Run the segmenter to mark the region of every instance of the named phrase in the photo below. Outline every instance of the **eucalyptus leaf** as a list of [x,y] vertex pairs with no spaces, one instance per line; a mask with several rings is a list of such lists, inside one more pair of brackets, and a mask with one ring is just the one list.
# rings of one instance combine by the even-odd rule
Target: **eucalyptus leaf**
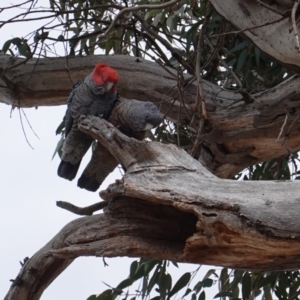
[[186,287],[189,282],[191,278],[191,274],[188,272],[184,274],[178,279],[178,280],[175,284],[173,288],[171,290],[168,296],[168,300],[171,297],[183,288]]
[[252,288],[252,283],[250,274],[247,272],[246,271],[242,279],[242,298],[246,300],[250,298],[250,296]]

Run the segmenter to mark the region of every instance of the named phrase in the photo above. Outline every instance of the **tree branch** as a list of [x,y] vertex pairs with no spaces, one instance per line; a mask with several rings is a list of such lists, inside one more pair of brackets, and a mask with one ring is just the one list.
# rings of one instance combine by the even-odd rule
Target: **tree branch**
[[166,8],[171,6],[174,5],[180,1],[181,0],[172,0],[170,1],[165,3],[159,4],[150,4],[140,5],[129,7],[124,8],[119,12],[111,23],[107,30],[102,34],[98,35],[98,39],[100,40],[106,37],[116,25],[118,20],[125,15],[125,14],[130,13],[137,11],[147,10],[160,9]]
[[[296,76],[264,92],[250,95],[256,101],[246,104],[241,95],[233,91],[225,90],[203,79],[203,86],[205,98],[206,120],[203,133],[200,137],[202,144],[200,160],[210,171],[222,178],[230,178],[247,166],[295,152],[300,150],[300,121],[294,121],[300,110],[300,93],[299,89],[300,78]],[[191,134],[195,134],[199,124],[199,117],[195,115],[193,109],[197,96],[197,86],[195,82],[186,86],[178,86],[176,72],[170,68],[163,68],[155,63],[141,59],[138,63],[134,57],[121,55],[109,56],[100,56],[77,57],[59,58],[31,59],[24,65],[8,70],[5,75],[15,88],[11,90],[7,87],[0,88],[0,102],[23,107],[34,107],[42,105],[56,105],[65,104],[73,82],[81,80],[91,71],[96,63],[102,61],[117,69],[120,74],[119,92],[124,98],[135,99],[142,101],[150,101],[156,104],[169,120],[191,129]],[[7,65],[18,64],[25,60],[17,59],[13,63],[9,56],[3,54],[0,58],[0,68],[5,70]],[[290,116],[278,142],[276,142],[285,119],[286,113]],[[184,81],[190,79],[189,75],[183,74]],[[179,109],[184,104],[185,109]]]
[[80,119],[79,128],[99,140],[127,170],[123,180],[110,186],[100,194],[106,201],[113,200],[112,205],[102,214],[77,219],[67,225],[46,245],[25,263],[5,299],[10,300],[25,299],[38,300],[44,290],[77,256],[102,256],[111,257],[120,256],[141,257],[207,264],[258,271],[295,269],[300,267],[300,227],[298,215],[300,208],[299,196],[300,187],[297,182],[277,182],[221,180],[211,174],[183,150],[173,145],[167,145],[155,142],[139,141],[127,137],[105,120],[94,117]]

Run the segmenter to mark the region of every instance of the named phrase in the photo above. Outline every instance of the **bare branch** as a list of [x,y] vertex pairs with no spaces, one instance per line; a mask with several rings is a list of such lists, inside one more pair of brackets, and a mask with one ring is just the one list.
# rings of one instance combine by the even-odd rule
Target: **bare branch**
[[20,110],[22,108],[18,108],[18,110],[21,126],[22,130],[26,141],[29,146],[33,151],[34,149],[30,143],[27,137],[27,135],[24,128],[22,117]]
[[286,114],[283,124],[281,128],[278,136],[276,140],[277,143],[281,137],[282,134],[286,125],[288,118],[288,114]]
[[201,70],[201,62],[202,44],[204,43],[204,39],[209,20],[213,12],[213,7],[211,6],[207,13],[200,32],[198,35],[197,51],[196,62],[196,67],[197,89],[197,97],[195,105],[195,112],[197,112],[201,118],[197,131],[197,135],[193,146],[191,150],[191,156],[195,158],[195,157],[199,156],[199,152],[201,141],[201,137],[203,133],[204,123],[207,118],[207,114],[205,104],[205,96],[204,92],[203,85]]
[[275,24],[283,20],[288,18],[290,16],[285,15],[278,19],[273,21],[267,22],[263,24],[255,26],[250,27],[243,29],[235,31],[226,32],[218,34],[214,34],[209,37],[216,37],[230,35],[234,34],[234,35],[249,31],[260,28],[274,24]]
[[299,52],[300,52],[300,48],[299,33],[297,24],[296,15],[297,10],[299,6],[300,1],[298,0],[296,1],[295,2],[292,11],[291,17],[292,19],[293,28],[295,36],[296,47],[298,51]]
[[[227,64],[218,53],[217,55],[218,59],[221,65],[226,68],[235,80],[240,90],[242,90],[243,86],[240,80],[237,75],[233,72],[232,68],[227,65]],[[208,37],[205,37],[205,39],[207,43],[211,50],[212,52],[214,49],[214,48],[210,41]]]
[[150,28],[150,25],[145,21],[143,17],[136,13],[133,13],[133,14],[137,20],[138,19],[141,23],[142,25],[144,30],[157,39],[166,49],[170,51],[173,57],[178,60],[178,61],[190,74],[194,74],[193,68],[185,61],[177,51],[177,50],[172,47],[171,44],[156,32]]
[[157,9],[161,9],[169,7],[176,4],[177,3],[182,0],[171,0],[171,1],[161,4],[149,4],[141,5],[130,7],[123,8],[116,16],[111,24],[108,28],[104,33],[99,35],[98,38],[100,40],[106,37],[109,33],[115,26],[118,20],[123,16],[129,13],[135,12],[136,11],[140,11],[148,9],[150,10]]
[[25,4],[35,1],[33,0],[27,0],[27,1],[17,4],[9,6],[4,7],[0,7],[0,10],[1,12],[5,10],[19,7],[24,5]]
[[256,0],[259,5],[260,5],[276,13],[276,14],[284,16],[286,13],[287,12],[282,13],[280,10],[276,9],[270,5],[269,5],[264,2],[260,0]]

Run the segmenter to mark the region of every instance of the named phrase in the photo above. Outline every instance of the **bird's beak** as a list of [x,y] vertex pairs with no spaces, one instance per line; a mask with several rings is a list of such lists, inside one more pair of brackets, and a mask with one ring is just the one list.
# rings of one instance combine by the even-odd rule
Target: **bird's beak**
[[153,128],[154,127],[151,123],[147,123],[145,127],[144,126],[143,131],[147,131]]
[[107,91],[111,90],[112,86],[113,88],[114,83],[112,82],[107,82],[105,85],[105,90]]

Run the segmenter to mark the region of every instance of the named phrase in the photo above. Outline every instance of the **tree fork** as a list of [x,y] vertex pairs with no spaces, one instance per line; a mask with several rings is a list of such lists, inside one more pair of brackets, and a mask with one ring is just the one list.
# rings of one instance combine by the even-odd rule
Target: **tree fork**
[[107,190],[100,192],[103,199],[111,202],[105,213],[76,219],[68,224],[47,244],[25,263],[7,295],[6,300],[28,299],[36,300],[53,280],[78,256],[100,256],[111,257],[120,256],[143,257],[222,266],[234,268],[258,271],[295,269],[300,267],[300,222],[297,214],[300,209],[299,193],[300,188],[297,182],[248,181],[242,182],[233,180],[219,179],[207,171],[202,165],[192,158],[183,150],[173,145],[165,145],[160,143],[134,140],[124,135],[105,120],[89,116],[80,120],[79,125],[80,129],[103,143],[127,171],[123,179],[109,186]]
[[[77,256],[92,256],[113,257],[122,256],[167,259],[172,257],[177,261],[183,261],[182,255],[186,239],[196,231],[196,217],[188,213],[176,210],[172,207],[151,203],[128,197],[117,197],[110,206],[106,213],[76,219],[65,226],[53,239],[26,262],[17,276],[4,300],[19,300],[23,299],[36,300],[40,298],[43,292],[50,284]],[[171,231],[165,230],[172,227]]]

